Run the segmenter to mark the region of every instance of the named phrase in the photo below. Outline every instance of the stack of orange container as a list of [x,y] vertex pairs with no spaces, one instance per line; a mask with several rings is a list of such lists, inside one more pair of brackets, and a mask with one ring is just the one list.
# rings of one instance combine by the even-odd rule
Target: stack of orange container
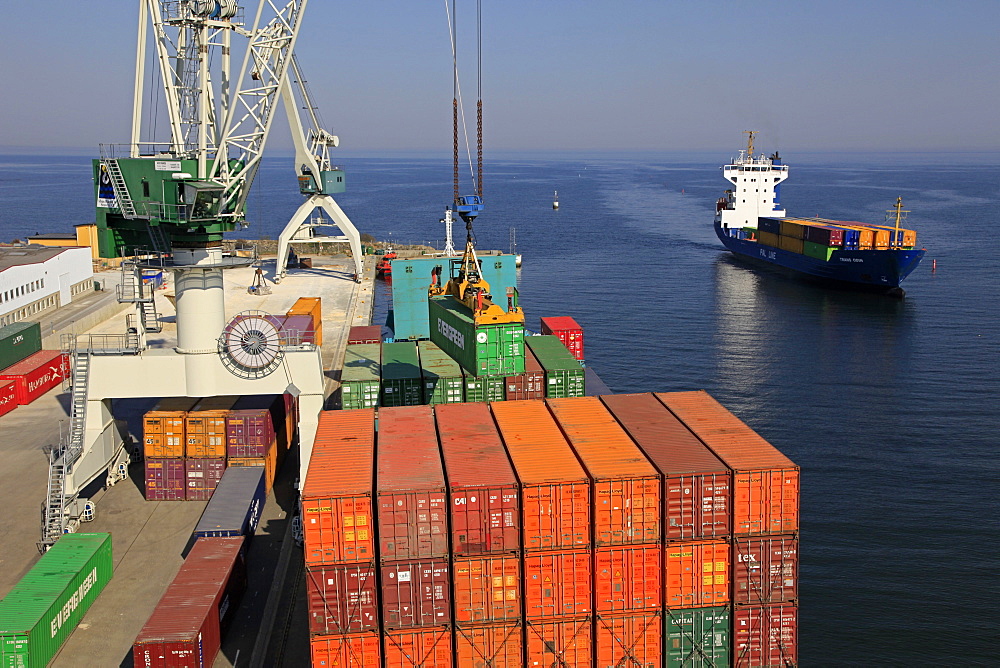
[[493,402],[490,407],[521,485],[525,653],[527,666],[563,665],[584,668],[592,666],[593,626],[591,491],[590,481],[549,411],[541,399],[510,402]]
[[355,666],[359,668],[379,668],[381,664],[378,612],[377,566],[372,501],[375,430],[374,410],[322,412],[301,498],[312,666]]
[[732,666],[795,665],[797,658],[797,601],[799,497],[799,470],[797,466],[705,392],[657,393],[658,398],[675,415],[733,471],[733,533],[731,559],[733,567],[731,596],[733,603]]
[[452,554],[451,567],[453,586],[455,661],[458,666],[488,666],[492,668],[521,668],[523,639],[521,584],[520,517],[518,484],[487,404],[482,403],[438,404],[435,412],[448,482]]
[[227,431],[226,418],[238,398],[231,396],[201,398],[196,405],[187,413],[185,420],[185,444],[186,499],[191,500],[206,500],[210,498],[223,474],[226,467],[227,443]]
[[449,554],[447,491],[432,407],[423,405],[380,409],[379,416],[376,484],[378,551],[381,582],[383,660],[385,668],[450,668],[453,664],[451,622],[451,578]]
[[186,422],[187,413],[196,405],[197,399],[180,397],[161,399],[153,409],[143,415],[143,433],[145,469],[145,499],[150,500],[186,500],[187,480],[185,466]]
[[548,406],[591,479],[593,564],[594,653],[597,666],[640,665],[659,665],[662,651],[661,587],[662,577],[662,557],[660,517],[660,475],[597,397],[547,399]]

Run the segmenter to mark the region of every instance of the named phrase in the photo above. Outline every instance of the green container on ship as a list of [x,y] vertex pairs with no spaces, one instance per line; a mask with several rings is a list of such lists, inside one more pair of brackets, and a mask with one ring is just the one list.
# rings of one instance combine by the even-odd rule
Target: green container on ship
[[341,379],[341,408],[346,409],[377,408],[379,404],[381,369],[381,344],[353,344],[346,347]]
[[113,568],[111,535],[106,533],[89,534],[64,534],[0,602],[0,668],[44,668],[50,662],[112,577]]
[[489,402],[505,400],[506,376],[476,376],[463,369],[465,402]]
[[803,254],[810,257],[827,261],[829,261],[832,254],[836,248],[827,246],[822,244],[809,241],[803,241]]
[[731,650],[730,621],[730,609],[726,606],[689,609],[670,609],[665,616],[665,626],[663,645],[667,668],[687,668],[694,665],[715,666],[729,666]]
[[460,403],[464,401],[464,378],[460,365],[452,359],[437,345],[430,341],[418,341],[418,347],[423,385],[423,404],[434,405],[444,403]]
[[423,401],[422,381],[417,348],[414,342],[383,343],[381,347],[382,359],[382,372],[381,405],[385,407],[420,405]]
[[41,350],[41,342],[40,325],[36,322],[26,322],[22,321],[0,328],[0,370],[4,369],[21,361],[31,355]]
[[545,398],[585,397],[585,372],[579,361],[572,356],[564,345],[556,336],[549,335],[525,337],[525,343],[532,351],[545,372]]
[[502,376],[515,375],[524,371],[523,324],[519,323],[492,324],[476,326],[472,316],[465,306],[449,296],[429,297],[430,339],[466,370],[477,376],[497,375]]

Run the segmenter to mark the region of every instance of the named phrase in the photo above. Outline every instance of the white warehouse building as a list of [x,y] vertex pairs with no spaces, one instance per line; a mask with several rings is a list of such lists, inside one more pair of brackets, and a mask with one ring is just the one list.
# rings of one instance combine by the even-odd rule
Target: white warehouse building
[[0,248],[0,327],[34,317],[39,314],[67,304],[84,292],[93,290],[93,270],[91,249],[86,247],[50,247],[30,245]]

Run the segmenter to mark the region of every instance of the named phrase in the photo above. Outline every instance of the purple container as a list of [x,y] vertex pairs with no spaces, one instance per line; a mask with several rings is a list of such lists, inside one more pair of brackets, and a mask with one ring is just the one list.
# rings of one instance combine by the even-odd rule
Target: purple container
[[227,417],[227,457],[265,457],[269,446],[275,439],[275,421],[282,419],[276,414],[284,408],[279,397],[274,395],[244,396],[236,404]]
[[315,343],[316,335],[312,317],[308,315],[290,315],[285,317],[281,327],[282,338],[287,338],[287,345],[295,345],[307,343]]
[[186,499],[186,488],[185,459],[145,459],[145,499],[150,500],[182,501]]
[[186,496],[187,500],[206,500],[210,499],[225,471],[226,465],[226,459],[186,459],[185,464]]

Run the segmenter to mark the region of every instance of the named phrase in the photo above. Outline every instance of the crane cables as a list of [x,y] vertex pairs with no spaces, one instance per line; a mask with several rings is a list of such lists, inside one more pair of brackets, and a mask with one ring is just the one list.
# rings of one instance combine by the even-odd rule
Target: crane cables
[[453,62],[453,194],[456,205],[460,195],[460,168],[459,119],[461,119],[461,125],[471,177],[476,195],[482,197],[482,60],[482,23],[481,0],[477,0],[477,32],[476,36],[477,60],[477,165],[473,168],[471,149],[458,70],[456,12],[456,0],[451,0],[450,9],[448,0],[444,0],[448,22]]

